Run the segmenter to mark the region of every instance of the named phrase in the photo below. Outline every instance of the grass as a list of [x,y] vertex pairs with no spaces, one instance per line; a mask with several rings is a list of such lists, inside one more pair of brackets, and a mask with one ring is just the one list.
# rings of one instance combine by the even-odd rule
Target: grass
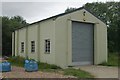
[[[14,57],[12,57],[8,58],[8,61],[11,62],[12,65],[17,66],[24,67],[24,64],[25,58],[18,56]],[[38,61],[38,66],[39,70],[46,69],[61,69],[61,68],[55,65],[45,63],[39,62]],[[29,60],[33,60],[35,59],[31,59]]]
[[8,61],[12,63],[11,64],[15,66],[24,67],[24,64],[25,58],[17,56],[18,57],[10,57],[9,56]]
[[38,66],[40,70],[43,69],[61,69],[61,68],[55,65],[51,64],[44,63],[40,62],[38,62]]
[[108,61],[107,62],[103,62],[99,65],[108,66],[118,66],[119,58],[119,57],[118,53],[109,53],[108,56]]
[[76,76],[78,78],[93,78],[95,76],[93,76],[89,73],[79,69],[80,70],[77,69],[69,68],[64,70],[64,75],[69,75]]
[[[74,76],[80,78],[93,78],[92,74],[91,76],[90,73],[80,70],[71,68],[65,69],[63,69],[58,66],[51,64],[44,63],[40,62],[38,62],[38,67],[40,71],[50,72],[54,72],[61,73],[61,74]],[[24,60],[26,59],[18,56],[16,57],[12,57],[8,58],[8,61],[12,63],[11,64],[15,66],[24,67]]]

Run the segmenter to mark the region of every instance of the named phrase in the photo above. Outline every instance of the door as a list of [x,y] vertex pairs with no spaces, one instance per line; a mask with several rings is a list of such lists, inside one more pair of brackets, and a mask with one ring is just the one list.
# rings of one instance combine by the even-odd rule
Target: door
[[75,65],[89,65],[93,64],[93,51],[94,53],[93,49],[94,45],[93,47],[93,36],[94,32],[93,34],[94,29],[94,25],[92,24],[86,23],[82,23],[73,21],[72,24],[72,64]]

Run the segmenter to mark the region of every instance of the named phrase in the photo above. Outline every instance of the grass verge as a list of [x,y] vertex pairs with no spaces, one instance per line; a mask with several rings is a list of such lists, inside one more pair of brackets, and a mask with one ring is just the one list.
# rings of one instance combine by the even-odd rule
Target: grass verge
[[119,58],[118,53],[109,53],[108,56],[108,61],[106,62],[101,63],[100,65],[107,66],[120,66],[118,65],[119,63]]
[[64,70],[64,75],[69,75],[76,76],[78,78],[93,78],[95,76],[93,76],[89,73],[79,69],[80,70],[77,69],[69,68]]

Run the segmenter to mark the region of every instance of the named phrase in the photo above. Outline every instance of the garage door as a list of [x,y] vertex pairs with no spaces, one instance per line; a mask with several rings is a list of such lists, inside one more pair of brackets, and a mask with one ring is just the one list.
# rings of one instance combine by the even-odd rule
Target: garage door
[[94,29],[93,25],[94,26],[93,24],[89,24],[85,23],[75,22],[73,20],[72,25],[72,61],[73,65],[89,65],[93,64],[93,30],[94,32],[93,27]]

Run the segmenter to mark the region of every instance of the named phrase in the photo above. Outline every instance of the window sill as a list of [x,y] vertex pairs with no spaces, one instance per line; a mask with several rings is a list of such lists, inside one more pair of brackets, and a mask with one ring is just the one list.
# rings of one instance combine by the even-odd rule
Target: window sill
[[43,52],[46,54],[50,54],[50,52]]
[[31,54],[35,54],[35,52],[31,52]]

